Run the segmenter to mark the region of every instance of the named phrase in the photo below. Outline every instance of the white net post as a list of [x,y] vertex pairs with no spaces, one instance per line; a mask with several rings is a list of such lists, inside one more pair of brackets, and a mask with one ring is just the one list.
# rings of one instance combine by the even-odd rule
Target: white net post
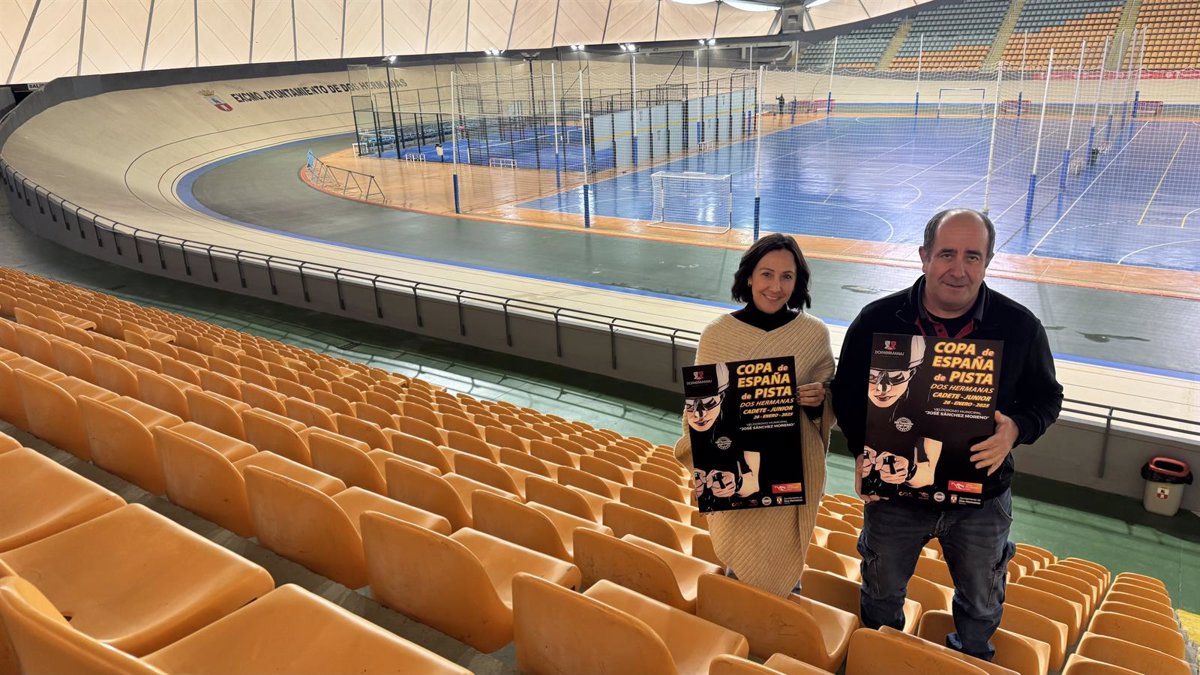
[[453,162],[452,173],[452,179],[455,213],[461,213],[460,184],[458,163],[459,151],[458,137],[459,115],[459,105],[457,79],[457,70],[451,70],[451,111],[452,143],[452,158]]
[[1038,129],[1028,189],[1024,223],[1027,228],[1032,218],[1037,185],[1038,165],[1043,137],[1045,119],[1053,70],[1054,48],[1052,47],[1049,52]]
[[1142,71],[1144,64],[1144,59],[1147,36],[1149,28],[1147,27],[1142,29],[1142,36],[1141,45],[1139,52],[1138,63],[1134,86],[1134,102],[1132,115],[1135,120],[1137,116],[1140,97],[1140,90]]
[[557,89],[556,66],[555,62],[551,62],[551,90],[552,126],[554,138],[555,160],[555,170],[556,188],[561,189],[561,163],[560,143],[559,138],[560,134],[559,119],[559,101],[557,93]]
[[755,147],[754,170],[754,201],[753,224],[753,240],[758,241],[760,230],[761,196],[762,142],[762,103],[765,66],[760,66],[757,80],[755,100]]
[[1106,36],[1103,49],[1101,53],[1100,64],[1095,98],[1093,103],[1091,121],[1088,138],[1087,156],[1086,161],[1090,162],[1095,149],[1097,116],[1101,105],[1105,72],[1105,60],[1107,57],[1110,44],[1110,39]]
[[1060,171],[1061,171],[1059,187],[1060,193],[1066,190],[1068,175],[1073,162],[1073,153],[1072,142],[1075,117],[1081,85],[1081,81],[1087,47],[1087,43],[1085,39],[1081,44],[1079,61],[1077,69],[1068,125],[1066,143],[1064,148]]
[[1110,80],[1110,88],[1112,95],[1109,96],[1107,118],[1105,132],[1105,146],[1111,145],[1112,140],[1113,122],[1117,95],[1116,90],[1119,86],[1122,78],[1121,71],[1121,64],[1125,46],[1126,35],[1123,31],[1119,37],[1115,53],[1114,64],[1115,66],[1112,72]]
[[581,142],[582,184],[584,219],[584,229],[590,229],[591,221],[589,191],[588,160],[588,117],[584,94],[584,82],[585,74],[590,73],[590,65],[580,70],[578,79],[579,93]]
[[1023,34],[1023,40],[1021,62],[1021,66],[1019,72],[1019,88],[1017,98],[1017,114],[1018,118],[1023,114],[1024,100],[1023,92],[1025,75],[1027,68],[1028,36],[1027,32]]
[[924,34],[921,34],[918,49],[914,105],[914,117],[919,116],[920,94],[921,81],[922,75]]
[[993,180],[997,124],[1001,103],[1001,90],[1003,74],[1003,61],[998,63],[994,98],[992,109],[992,117],[985,183],[983,201],[981,211],[985,214],[989,213],[991,190]]
[[837,57],[838,39],[836,35],[833,40],[832,57],[830,62],[829,83],[827,91],[827,97],[826,114],[830,115],[832,111],[832,94]]

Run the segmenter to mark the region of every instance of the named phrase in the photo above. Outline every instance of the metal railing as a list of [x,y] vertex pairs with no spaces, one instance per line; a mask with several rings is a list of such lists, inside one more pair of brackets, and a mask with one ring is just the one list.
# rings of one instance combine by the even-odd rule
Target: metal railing
[[272,296],[280,295],[276,274],[290,271],[298,276],[305,304],[313,302],[309,287],[314,280],[332,281],[336,289],[339,308],[347,311],[347,291],[356,286],[371,289],[376,319],[385,319],[384,293],[400,294],[411,298],[417,326],[425,327],[423,304],[436,300],[453,303],[457,307],[459,335],[467,336],[465,309],[472,308],[495,310],[503,315],[507,347],[513,347],[512,319],[523,317],[548,321],[554,324],[556,356],[563,357],[562,329],[566,327],[579,327],[605,332],[609,335],[610,361],[613,371],[618,369],[617,340],[618,335],[670,343],[672,381],[677,381],[681,364],[677,362],[677,348],[695,348],[700,336],[698,332],[547,304],[422,281],[365,272],[282,256],[265,254],[177,237],[127,225],[100,215],[37,185],[0,157],[0,175],[8,189],[54,222],[61,222],[66,231],[76,230],[83,241],[89,237],[83,223],[91,222],[93,239],[97,248],[112,246],[118,255],[123,255],[130,244],[139,264],[144,264],[147,252],[154,252],[163,271],[168,268],[165,251],[179,251],[187,277],[197,274],[194,261],[204,266],[213,283],[220,283],[217,261],[233,262],[238,270],[240,288],[248,288],[247,265],[257,265],[266,270]]
[[[82,223],[90,221],[96,248],[112,245],[118,255],[123,255],[122,237],[127,238],[139,263],[144,263],[147,250],[154,250],[162,270],[167,270],[166,250],[179,250],[186,276],[194,276],[193,259],[204,262],[214,284],[220,282],[216,263],[222,260],[235,262],[241,288],[247,288],[246,265],[255,264],[266,270],[273,297],[280,295],[275,274],[288,271],[298,275],[305,304],[313,302],[308,285],[315,280],[333,280],[340,310],[347,310],[346,291],[353,286],[372,289],[375,318],[385,319],[383,293],[398,293],[411,298],[417,326],[424,327],[423,302],[439,300],[457,305],[459,335],[467,336],[465,309],[473,307],[498,311],[503,315],[507,347],[513,347],[511,324],[513,317],[536,318],[554,323],[556,356],[563,357],[562,328],[579,327],[608,332],[611,369],[618,370],[617,335],[665,341],[671,345],[671,382],[679,381],[678,347],[695,349],[700,336],[698,332],[499,295],[381,274],[375,274],[281,256],[265,254],[181,238],[123,224],[100,215],[42,188],[14,168],[0,155],[0,175],[5,186],[18,197],[70,231],[75,227],[81,239],[88,239]],[[1103,475],[1109,437],[1114,427],[1163,433],[1188,441],[1200,443],[1200,421],[1065,398],[1062,412],[1096,420],[1105,430],[1100,470]]]
[[386,204],[388,200],[375,177],[372,175],[327,164],[318,158],[312,157],[305,168],[310,179],[316,187],[328,191],[333,191],[343,196]]

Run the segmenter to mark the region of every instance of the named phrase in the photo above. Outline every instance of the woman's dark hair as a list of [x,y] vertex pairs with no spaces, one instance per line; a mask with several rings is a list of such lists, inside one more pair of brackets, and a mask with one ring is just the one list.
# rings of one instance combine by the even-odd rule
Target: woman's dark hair
[[761,238],[748,248],[743,255],[735,273],[731,291],[733,300],[745,303],[751,303],[750,278],[759,261],[767,254],[779,250],[787,250],[795,257],[797,274],[794,288],[787,306],[791,308],[811,307],[811,297],[809,293],[810,272],[805,259],[798,245],[792,237],[776,233]]

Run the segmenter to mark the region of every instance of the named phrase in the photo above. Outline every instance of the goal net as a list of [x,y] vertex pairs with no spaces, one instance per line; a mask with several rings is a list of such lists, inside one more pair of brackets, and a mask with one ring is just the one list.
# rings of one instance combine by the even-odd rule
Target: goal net
[[987,113],[987,88],[962,88],[956,87],[954,88],[940,88],[938,92],[938,117],[962,117],[979,119],[985,117]]
[[663,172],[652,173],[652,224],[657,227],[720,234],[729,231],[732,226],[733,202],[731,174],[710,174],[699,172]]

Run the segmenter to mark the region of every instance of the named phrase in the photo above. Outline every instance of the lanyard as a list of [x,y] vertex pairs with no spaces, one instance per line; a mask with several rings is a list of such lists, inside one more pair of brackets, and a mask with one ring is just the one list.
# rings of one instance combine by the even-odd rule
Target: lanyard
[[[974,331],[975,327],[975,320],[972,318],[953,337],[957,339],[966,337]],[[937,337],[944,338],[950,337],[945,327],[942,323],[930,319],[929,323],[932,327]],[[919,316],[914,322],[920,331],[922,336],[929,336]]]

